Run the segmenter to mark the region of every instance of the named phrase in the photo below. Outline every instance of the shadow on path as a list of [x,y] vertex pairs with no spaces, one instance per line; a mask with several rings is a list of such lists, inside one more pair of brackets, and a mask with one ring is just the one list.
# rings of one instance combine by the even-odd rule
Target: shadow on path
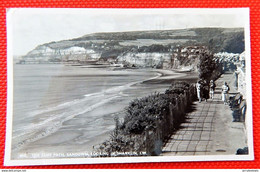
[[210,98],[207,102],[195,102],[187,109],[187,113],[185,121],[181,124],[178,130],[173,133],[165,144],[162,151],[163,151],[162,156],[197,155],[235,155],[238,148],[245,147],[247,144],[246,136],[244,131],[244,127],[242,123],[234,123],[232,113],[228,105],[224,105],[224,104],[221,100],[221,87],[224,81],[232,81],[232,74],[226,74],[221,76],[216,82],[216,88],[215,97],[212,101]]

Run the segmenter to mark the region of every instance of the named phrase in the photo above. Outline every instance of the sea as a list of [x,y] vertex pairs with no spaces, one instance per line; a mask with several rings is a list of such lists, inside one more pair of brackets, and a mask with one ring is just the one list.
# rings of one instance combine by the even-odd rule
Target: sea
[[161,76],[156,70],[150,69],[121,69],[110,67],[99,68],[88,66],[76,66],[60,64],[14,64],[13,110],[12,139],[12,144],[11,159],[18,159],[75,158],[81,158],[90,156],[96,146],[108,139],[111,132],[115,126],[114,118],[117,117],[122,121],[125,113],[124,110],[132,100],[157,92],[164,92],[169,86],[169,84],[148,84],[144,81],[152,80]]

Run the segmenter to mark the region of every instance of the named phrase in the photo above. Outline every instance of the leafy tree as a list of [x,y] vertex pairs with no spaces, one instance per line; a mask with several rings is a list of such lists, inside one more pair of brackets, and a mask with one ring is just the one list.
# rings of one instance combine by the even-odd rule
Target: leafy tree
[[213,78],[211,78],[214,71],[216,70],[217,66],[216,61],[212,53],[206,50],[202,52],[201,51],[200,56],[199,62],[198,64],[199,78],[207,81],[208,83],[211,79]]

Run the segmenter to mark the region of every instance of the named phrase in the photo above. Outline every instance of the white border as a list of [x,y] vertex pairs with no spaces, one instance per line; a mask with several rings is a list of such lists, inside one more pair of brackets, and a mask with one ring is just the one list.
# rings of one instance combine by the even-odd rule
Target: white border
[[[42,165],[69,164],[89,164],[112,163],[126,163],[149,162],[172,162],[195,161],[231,161],[235,160],[239,161],[250,160],[254,160],[253,145],[253,137],[252,114],[252,96],[251,73],[250,41],[250,28],[249,19],[250,17],[249,12],[249,8],[228,8],[224,9],[210,8],[184,8],[170,9],[165,9],[87,9],[89,10],[93,10],[93,12],[106,12],[114,13],[115,11],[125,13],[125,12],[130,13],[152,14],[155,12],[159,14],[167,14],[171,13],[178,14],[194,14],[192,13],[201,14],[240,14],[242,13],[247,16],[247,20],[244,27],[245,31],[246,72],[246,78],[247,104],[247,108],[246,123],[248,140],[249,154],[247,155],[223,155],[189,156],[168,156],[146,157],[120,157],[98,158],[86,158],[46,159],[24,160],[11,160],[11,150],[12,128],[13,100],[13,65],[12,42],[13,38],[12,32],[13,26],[12,28],[13,21],[12,14],[14,10],[12,9],[7,10],[7,79],[7,109],[5,154],[4,163],[5,166],[11,166]],[[72,14],[76,10],[85,10],[83,9],[69,9]],[[63,9],[56,9],[54,10],[65,10]]]
[[247,21],[246,21],[244,29],[245,29],[245,50],[246,68],[246,90],[247,100],[246,98],[247,104],[247,110],[246,114],[245,124],[247,133],[248,141],[249,155],[252,155],[253,159],[254,157],[254,153],[253,148],[254,150],[253,141],[253,117],[252,98],[252,91],[251,64],[251,58],[250,35],[250,12],[248,7],[247,10],[248,10],[246,14],[247,16]]

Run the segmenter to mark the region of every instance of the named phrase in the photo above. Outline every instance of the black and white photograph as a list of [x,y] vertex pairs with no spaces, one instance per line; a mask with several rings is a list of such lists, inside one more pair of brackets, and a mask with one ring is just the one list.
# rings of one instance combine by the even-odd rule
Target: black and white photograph
[[7,69],[8,73],[7,104],[7,121],[5,155],[5,165],[93,164],[100,163],[203,161],[254,160],[252,121],[252,103],[249,16],[249,8],[197,9],[180,8],[156,9],[100,9],[38,8],[9,8],[7,12]]

